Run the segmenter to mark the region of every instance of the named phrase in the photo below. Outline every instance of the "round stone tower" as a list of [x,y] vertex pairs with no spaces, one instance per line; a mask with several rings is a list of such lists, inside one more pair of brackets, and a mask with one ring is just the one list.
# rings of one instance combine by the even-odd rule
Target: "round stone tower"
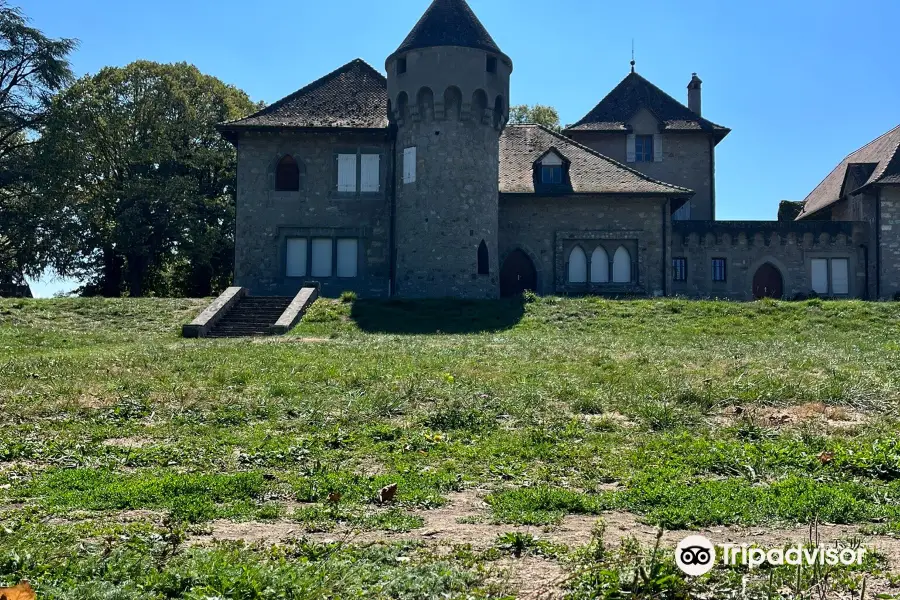
[[434,0],[407,38],[386,61],[389,117],[397,129],[396,147],[395,266],[396,295],[403,297],[439,297],[490,298],[499,297],[498,217],[499,137],[508,119],[510,76],[513,62],[498,47],[464,0]]

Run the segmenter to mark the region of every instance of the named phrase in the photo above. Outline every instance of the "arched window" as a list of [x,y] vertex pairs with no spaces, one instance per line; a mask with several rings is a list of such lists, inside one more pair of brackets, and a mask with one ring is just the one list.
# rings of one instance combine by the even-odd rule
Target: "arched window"
[[502,96],[498,95],[495,100],[493,112],[493,126],[496,128],[500,128],[503,123],[503,118],[504,114],[505,106],[504,100]]
[[587,280],[587,265],[586,256],[583,250],[580,246],[575,246],[570,253],[569,257],[568,274],[568,281],[571,283],[585,283]]
[[417,100],[419,115],[422,120],[433,120],[434,100],[434,94],[430,88],[426,87],[421,87],[417,95]]
[[397,118],[404,121],[408,119],[409,115],[409,98],[406,92],[402,92],[398,95],[396,108],[397,114]]
[[477,271],[478,275],[489,275],[489,256],[488,249],[484,240],[482,240],[478,248],[477,255]]
[[300,169],[295,159],[289,155],[285,155],[278,163],[276,168],[275,187],[276,191],[298,191],[300,183]]
[[598,246],[593,252],[591,256],[591,260],[590,279],[591,283],[607,283],[609,280],[609,261],[608,254],[602,246]]
[[631,282],[632,269],[630,252],[624,247],[619,245],[614,255],[613,262],[613,282],[618,283],[627,283]]

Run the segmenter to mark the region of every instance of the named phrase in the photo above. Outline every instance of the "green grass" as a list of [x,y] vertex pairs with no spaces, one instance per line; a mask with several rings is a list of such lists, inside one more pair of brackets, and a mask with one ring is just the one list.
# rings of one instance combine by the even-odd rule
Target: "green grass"
[[[178,329],[204,307],[203,300],[123,299],[0,300],[0,520],[7,525],[28,517],[27,538],[46,564],[16,563],[16,533],[0,533],[0,582],[26,576],[43,583],[41,597],[74,597],[61,582],[84,585],[96,568],[107,574],[114,554],[127,563],[120,581],[107,581],[95,597],[159,597],[240,597],[231,569],[247,568],[246,585],[277,586],[301,580],[310,597],[324,589],[337,596],[414,597],[424,584],[451,596],[501,594],[481,569],[490,556],[433,557],[427,548],[415,548],[412,560],[380,565],[390,551],[343,547],[306,567],[287,565],[279,550],[241,547],[182,548],[147,571],[142,552],[168,534],[149,522],[101,560],[74,555],[72,571],[53,553],[69,538],[88,544],[104,538],[96,529],[105,520],[115,529],[120,511],[150,509],[193,535],[214,519],[291,521],[299,531],[409,531],[423,525],[419,511],[441,507],[450,493],[474,486],[489,489],[490,522],[551,526],[570,514],[600,515],[607,510],[630,510],[650,525],[687,528],[723,525],[790,525],[814,520],[860,524],[900,534],[900,445],[897,412],[900,391],[900,304],[857,302],[699,302],[674,299],[613,301],[591,298],[543,298],[490,302],[375,302],[347,298],[317,302],[289,336],[264,340],[184,340]],[[822,424],[778,423],[755,413],[820,402],[856,419]],[[397,482],[395,502],[379,505],[379,489]],[[515,548],[536,547],[528,539],[508,539]]]

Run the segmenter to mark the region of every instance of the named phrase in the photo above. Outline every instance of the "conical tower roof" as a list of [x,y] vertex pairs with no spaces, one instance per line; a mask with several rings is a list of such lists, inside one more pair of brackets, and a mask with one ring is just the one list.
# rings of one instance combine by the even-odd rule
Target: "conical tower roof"
[[491,36],[479,20],[465,0],[434,0],[392,56],[415,49],[440,46],[454,46],[475,48],[501,55],[510,60],[498,47]]

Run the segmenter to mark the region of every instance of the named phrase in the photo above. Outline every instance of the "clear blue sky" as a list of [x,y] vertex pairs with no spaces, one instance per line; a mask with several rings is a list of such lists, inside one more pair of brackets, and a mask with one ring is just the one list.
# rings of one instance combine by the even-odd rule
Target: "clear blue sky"
[[[900,123],[900,64],[896,42],[900,3],[894,0],[848,2],[833,0],[726,2],[720,0],[619,2],[594,0],[468,0],[502,50],[514,59],[511,103],[555,105],[564,124],[578,120],[627,74],[632,37],[635,41],[637,71],[683,103],[692,71],[703,79],[703,116],[734,131],[716,148],[718,219],[774,219],[780,199],[802,199],[846,154]],[[427,7],[431,0],[343,0],[331,2],[296,0],[253,2],[238,0],[155,0],[148,2],[97,0],[17,0],[32,22],[51,36],[77,37],[82,43],[71,58],[77,75],[93,73],[105,65],[124,65],[136,59],[192,62],[202,71],[245,90],[252,99],[273,102],[358,56],[383,71],[385,62]],[[35,291],[47,296],[67,284],[40,282]]]

